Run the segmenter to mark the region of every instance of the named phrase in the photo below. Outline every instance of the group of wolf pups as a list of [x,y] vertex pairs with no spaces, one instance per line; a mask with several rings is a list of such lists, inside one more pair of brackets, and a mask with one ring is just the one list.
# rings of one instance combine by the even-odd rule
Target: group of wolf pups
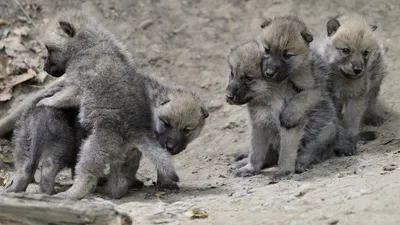
[[[29,184],[34,181],[34,174],[39,165],[41,169],[40,191],[54,195],[55,178],[61,169],[68,167],[72,170],[73,184],[69,189],[55,195],[63,198],[82,199],[95,189],[112,198],[120,198],[127,194],[129,189],[142,187],[143,183],[135,177],[143,153],[157,168],[157,187],[165,189],[178,189],[179,178],[172,163],[171,156],[179,153],[199,135],[209,114],[203,102],[197,94],[183,87],[163,85],[153,78],[142,74],[138,71],[124,45],[116,40],[113,35],[80,11],[69,11],[60,14],[48,24],[42,39],[49,53],[43,69],[54,77],[60,77],[49,87],[39,92],[14,114],[18,116],[13,135],[15,166],[16,170],[11,185],[7,186],[6,192],[24,192]],[[301,173],[309,169],[311,165],[336,155],[353,155],[357,153],[357,142],[376,139],[375,132],[359,132],[360,123],[378,126],[384,121],[375,111],[377,98],[382,80],[386,72],[383,47],[374,35],[375,26],[371,26],[359,15],[333,17],[327,23],[327,37],[317,42],[303,21],[295,16],[282,16],[266,20],[261,26],[260,34],[252,40],[247,41],[232,48],[228,57],[230,73],[226,93],[227,103],[235,105],[247,105],[251,122],[251,151],[237,154],[234,175],[239,176],[249,176],[257,174],[264,168],[279,166],[273,179],[280,179],[294,173]],[[108,174],[104,172],[109,164]]]

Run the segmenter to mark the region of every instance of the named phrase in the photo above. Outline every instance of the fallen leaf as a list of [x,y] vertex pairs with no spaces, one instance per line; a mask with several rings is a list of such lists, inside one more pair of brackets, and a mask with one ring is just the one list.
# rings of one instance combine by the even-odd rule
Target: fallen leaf
[[159,198],[166,193],[164,192],[153,192],[155,193],[146,194],[145,198],[148,199],[154,197]]
[[33,78],[36,76],[36,72],[34,70],[30,69],[28,69],[27,73],[25,73],[20,75],[9,77],[5,78],[7,79],[0,80],[0,101],[6,101],[12,98],[12,88],[13,87],[28,80]]
[[1,153],[0,154],[0,161],[7,164],[10,163],[12,163],[12,160],[11,160],[6,156]]
[[0,27],[3,26],[9,25],[9,22],[7,20],[1,19],[0,20]]
[[190,210],[185,213],[185,215],[191,219],[203,219],[208,218],[208,214],[204,211],[198,208],[194,208]]
[[0,78],[3,78],[7,77],[10,72],[9,66],[8,63],[8,57],[4,57],[0,56]]
[[21,27],[13,29],[12,33],[18,36],[27,36],[30,30],[28,27]]
[[12,98],[11,89],[12,88],[8,88],[8,87],[4,89],[3,89],[0,94],[0,101],[7,101],[11,99]]
[[4,38],[5,47],[6,45],[6,50],[12,50],[22,52],[27,50],[21,43],[21,39],[19,37],[15,37],[9,37],[5,39]]
[[[4,176],[2,177],[0,177],[0,186],[4,186],[3,187],[11,185],[11,182],[9,185],[8,183],[10,182],[10,175],[8,174],[4,174]],[[12,179],[11,181],[12,183]]]

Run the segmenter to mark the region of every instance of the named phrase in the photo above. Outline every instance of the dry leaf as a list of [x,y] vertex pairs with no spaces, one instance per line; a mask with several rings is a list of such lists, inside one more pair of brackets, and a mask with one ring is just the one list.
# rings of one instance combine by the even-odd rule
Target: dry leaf
[[3,177],[0,177],[0,186],[6,186],[6,185],[8,186],[12,183],[8,184],[11,180],[10,179],[10,175],[8,174],[3,174]]
[[18,37],[12,36],[14,37],[9,37],[5,39],[4,40],[5,45],[6,47],[6,51],[8,50],[12,50],[22,52],[27,51],[27,49],[21,44],[21,40],[20,37]]
[[185,213],[185,215],[191,219],[203,219],[208,218],[208,214],[204,211],[198,208],[194,208],[190,210]]
[[11,77],[7,77],[6,79],[0,80],[0,101],[6,101],[12,98],[12,88],[13,87],[28,80],[33,78],[36,76],[36,72],[34,70],[30,69],[28,69],[27,73]]
[[0,56],[0,78],[5,78],[10,72],[9,66],[8,63],[8,57],[4,57]]
[[27,36],[30,30],[28,27],[19,27],[21,28],[17,28],[13,29],[12,33],[18,36]]
[[12,163],[12,160],[11,160],[6,156],[1,153],[0,154],[0,161],[7,164]]
[[16,85],[24,82],[35,77],[37,75],[35,71],[31,69],[28,69],[27,73],[21,74],[22,75],[13,76],[13,78],[11,80],[11,85],[14,86]]
[[7,20],[1,19],[0,20],[0,27],[3,26],[9,25],[9,22]]
[[7,87],[3,89],[0,94],[0,101],[7,101],[11,99],[12,95],[11,88],[9,88]]

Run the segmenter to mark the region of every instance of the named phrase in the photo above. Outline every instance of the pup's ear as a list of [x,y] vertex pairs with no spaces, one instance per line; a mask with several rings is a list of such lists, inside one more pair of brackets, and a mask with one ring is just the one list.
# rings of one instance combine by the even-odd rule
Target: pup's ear
[[205,119],[209,117],[209,113],[207,109],[203,107],[201,108],[201,112],[204,118]]
[[70,37],[74,37],[76,33],[74,26],[68,22],[62,21],[60,21],[59,24],[63,31]]
[[340,26],[340,25],[339,21],[335,18],[330,19],[327,23],[327,33],[328,37],[332,35],[337,31]]
[[269,18],[265,20],[260,26],[262,28],[264,28],[270,25],[272,21],[273,20]]
[[373,31],[374,31],[379,27],[376,25],[370,25],[370,26],[372,30]]
[[307,30],[303,31],[302,30],[301,34],[303,38],[308,44],[312,42],[313,40],[313,35]]

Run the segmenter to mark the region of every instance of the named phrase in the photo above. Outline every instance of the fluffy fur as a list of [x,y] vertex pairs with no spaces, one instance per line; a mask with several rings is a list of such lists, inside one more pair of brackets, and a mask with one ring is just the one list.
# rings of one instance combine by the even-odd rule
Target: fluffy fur
[[367,135],[369,140],[374,139],[376,135],[372,132],[362,133],[359,134],[359,129],[361,122],[370,125],[377,126],[383,123],[384,119],[376,113],[376,105],[381,83],[386,73],[386,65],[383,46],[375,36],[374,32],[377,27],[369,25],[364,18],[358,15],[346,15],[330,19],[327,23],[327,34],[326,38],[315,46],[315,51],[326,65],[329,70],[331,83],[330,88],[339,112],[343,114],[343,124],[348,135],[358,140],[360,138],[365,140]]
[[[182,103],[173,93],[181,89],[166,88],[155,80],[138,72],[124,46],[111,34],[94,21],[88,18],[81,12],[65,12],[56,18],[46,31],[43,40],[49,51],[49,56],[44,69],[53,76],[64,75],[66,80],[66,88],[52,97],[43,100],[37,105],[44,105],[57,107],[80,106],[79,120],[81,124],[92,131],[83,145],[81,155],[76,168],[77,174],[72,187],[68,191],[57,194],[62,197],[77,199],[85,197],[96,185],[97,179],[102,176],[106,163],[116,166],[110,171],[119,171],[134,149],[138,149],[154,163],[161,179],[166,185],[179,181],[171,160],[170,153],[177,153],[186,148],[187,143],[195,137],[201,129],[208,112],[201,103],[189,105],[196,108],[191,111],[184,107],[171,107],[171,113],[180,121],[179,125],[170,123],[171,127],[161,132],[159,121],[168,122],[159,117],[164,107],[170,107],[175,102]],[[189,91],[182,91],[193,99],[198,100],[195,94]],[[183,128],[186,136],[182,137],[174,130]],[[189,121],[198,123],[184,124]],[[189,116],[193,119],[184,121]]]
[[8,192],[18,192],[25,191],[29,183],[33,181],[35,172],[39,164],[41,165],[40,191],[49,194],[54,194],[55,177],[61,169],[67,167],[72,169],[72,176],[74,176],[74,167],[76,162],[80,144],[84,138],[86,133],[80,126],[78,122],[78,108],[58,109],[51,107],[40,106],[36,108],[35,104],[43,98],[48,97],[61,90],[61,87],[57,88],[56,87],[47,90],[39,97],[33,100],[30,108],[23,112],[16,124],[13,137],[15,166],[16,170],[14,175],[12,184],[5,190]]
[[[308,45],[314,38],[302,21],[296,17],[288,16],[274,18],[263,23],[263,30],[260,37],[261,49],[260,53],[254,52],[253,55],[261,54],[260,60],[249,61],[244,57],[236,63],[235,67],[246,67],[242,64],[254,64],[253,69],[261,64],[261,74],[267,82],[282,82],[291,86],[292,90],[272,94],[281,99],[278,112],[280,137],[280,147],[278,164],[279,170],[276,176],[278,177],[296,172],[300,173],[310,168],[310,164],[322,161],[332,156],[334,151],[338,147],[344,147],[348,149],[354,149],[354,144],[343,138],[337,123],[338,119],[334,105],[327,89],[327,78],[314,59]],[[238,164],[242,167],[235,173],[239,175],[245,175],[257,173],[262,166],[266,167],[272,163],[257,160],[256,172],[251,158],[255,148],[262,148],[253,146],[248,159],[244,158]],[[264,138],[271,135],[262,134]],[[248,160],[247,166],[242,165]],[[241,51],[248,51],[241,47]],[[270,111],[266,107],[263,111]],[[242,154],[237,158],[243,158]],[[256,121],[265,124],[266,122]]]

